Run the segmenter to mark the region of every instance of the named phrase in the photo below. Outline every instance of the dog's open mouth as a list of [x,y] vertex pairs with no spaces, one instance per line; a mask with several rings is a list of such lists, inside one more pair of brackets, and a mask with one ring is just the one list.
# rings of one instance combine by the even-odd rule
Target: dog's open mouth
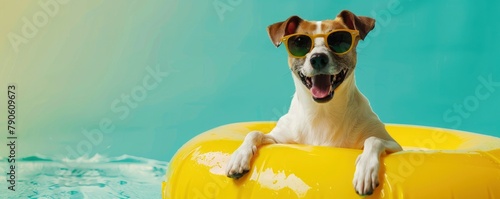
[[317,102],[326,102],[333,98],[334,91],[344,80],[348,71],[347,69],[342,69],[338,74],[332,75],[321,74],[310,77],[305,76],[302,72],[298,72],[300,78],[304,85],[310,90],[314,100]]

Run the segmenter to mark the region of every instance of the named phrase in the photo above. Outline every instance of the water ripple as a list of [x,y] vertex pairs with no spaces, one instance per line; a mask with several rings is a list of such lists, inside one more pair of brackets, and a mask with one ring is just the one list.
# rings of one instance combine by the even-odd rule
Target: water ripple
[[[67,158],[56,159],[40,155],[36,155],[18,159],[16,166],[16,191],[4,191],[0,192],[0,198],[90,198],[94,199],[105,198],[161,198],[161,182],[164,178],[168,163],[144,158],[125,155],[119,157],[109,158],[100,155],[96,155],[92,157],[83,157],[75,159],[65,159]],[[0,173],[7,173],[9,165],[4,159],[0,161]],[[0,175],[0,188],[6,189],[8,185],[6,180],[8,176],[4,175]]]

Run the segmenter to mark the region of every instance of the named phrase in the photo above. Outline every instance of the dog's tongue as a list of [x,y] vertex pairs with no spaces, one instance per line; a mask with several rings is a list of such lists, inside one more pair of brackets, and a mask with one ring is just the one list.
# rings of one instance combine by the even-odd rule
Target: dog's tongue
[[313,96],[314,97],[318,99],[324,98],[328,96],[330,92],[331,83],[330,82],[330,75],[317,75],[312,77],[312,83],[311,92]]

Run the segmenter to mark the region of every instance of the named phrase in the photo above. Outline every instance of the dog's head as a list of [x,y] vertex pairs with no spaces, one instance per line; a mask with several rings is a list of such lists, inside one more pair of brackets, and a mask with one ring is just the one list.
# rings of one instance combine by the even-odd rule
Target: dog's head
[[267,29],[270,39],[276,47],[280,46],[283,41],[289,53],[288,59],[290,68],[295,76],[309,92],[316,102],[327,102],[332,99],[334,92],[342,83],[347,78],[354,73],[356,62],[356,47],[359,40],[363,40],[368,33],[374,28],[375,20],[369,17],[357,16],[350,11],[344,10],[333,20],[316,21],[308,21],[296,16],[292,16],[285,21],[272,24]]

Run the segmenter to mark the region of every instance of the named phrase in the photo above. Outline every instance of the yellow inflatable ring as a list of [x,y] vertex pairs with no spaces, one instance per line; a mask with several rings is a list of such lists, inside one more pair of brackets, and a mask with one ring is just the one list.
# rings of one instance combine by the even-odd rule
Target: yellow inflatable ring
[[[209,198],[234,199],[255,198],[259,199],[290,198],[362,198],[355,193],[352,182],[355,167],[354,162],[362,150],[289,144],[275,144],[261,147],[253,159],[251,171],[237,181],[224,176],[224,167],[231,154],[242,142],[246,134],[254,129],[269,133],[276,123],[268,122],[253,122],[251,123],[237,123],[223,126],[210,130],[195,137],[178,150],[170,162],[165,181],[162,185],[162,197],[169,199],[200,199]],[[380,180],[381,184],[369,198],[411,198],[422,199],[433,198],[496,199],[500,198],[500,139],[495,137],[445,129],[415,126],[387,124],[386,127],[391,136],[401,144],[405,150],[384,156],[381,163]]]

